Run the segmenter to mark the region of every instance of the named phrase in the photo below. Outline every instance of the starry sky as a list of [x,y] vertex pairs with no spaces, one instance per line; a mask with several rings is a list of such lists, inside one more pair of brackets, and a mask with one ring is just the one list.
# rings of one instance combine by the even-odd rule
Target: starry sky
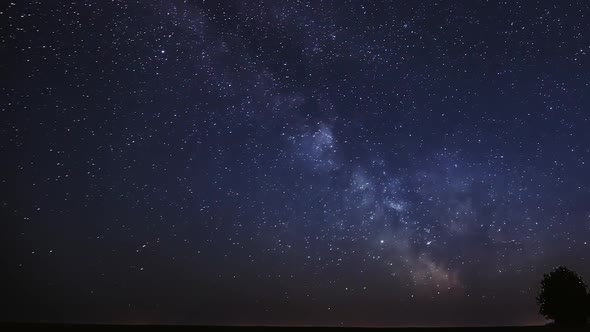
[[159,0],[145,1],[15,1],[1,4],[2,77],[0,111],[1,320],[181,324],[397,326],[543,324],[534,300],[542,274],[564,263],[590,282],[590,3],[586,1],[226,1]]

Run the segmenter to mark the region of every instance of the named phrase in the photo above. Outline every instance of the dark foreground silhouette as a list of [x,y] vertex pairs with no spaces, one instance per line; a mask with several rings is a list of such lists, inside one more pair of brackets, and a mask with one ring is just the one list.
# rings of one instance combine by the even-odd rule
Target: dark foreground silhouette
[[587,291],[587,287],[580,276],[575,272],[563,266],[559,266],[546,274],[541,282],[541,289],[537,299],[540,314],[562,326],[581,326],[586,324],[590,316],[590,295]]
[[401,332],[406,331],[434,332],[445,331],[477,331],[481,332],[508,331],[534,332],[539,331],[590,331],[589,327],[561,327],[552,325],[540,326],[504,327],[456,327],[424,328],[420,327],[410,328],[368,328],[346,327],[235,327],[209,326],[181,326],[159,325],[96,325],[74,324],[30,324],[8,323],[0,323],[0,331],[12,331],[16,330],[23,331],[27,330],[36,331],[147,331],[204,331],[215,332],[228,331],[239,332],[256,331],[308,332],[314,331],[331,332],[339,331],[350,332],[364,332],[387,331]]

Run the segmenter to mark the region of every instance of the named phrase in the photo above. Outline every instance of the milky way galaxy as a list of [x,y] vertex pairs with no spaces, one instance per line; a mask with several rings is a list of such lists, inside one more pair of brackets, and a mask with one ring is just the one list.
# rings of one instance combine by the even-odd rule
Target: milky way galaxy
[[367,326],[530,324],[544,323],[534,302],[541,276],[556,265],[567,265],[590,282],[590,1],[180,1],[27,1],[11,2],[1,7],[2,70],[0,140],[0,195],[3,320],[129,323],[330,325]]

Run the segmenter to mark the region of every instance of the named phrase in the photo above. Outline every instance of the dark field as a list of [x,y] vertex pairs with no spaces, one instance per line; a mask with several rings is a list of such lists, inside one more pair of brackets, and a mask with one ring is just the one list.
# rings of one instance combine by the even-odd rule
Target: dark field
[[481,332],[512,331],[530,332],[543,331],[590,331],[590,327],[568,328],[549,326],[498,327],[439,327],[435,328],[429,327],[379,328],[336,327],[236,327],[214,326],[197,326],[149,325],[97,325],[75,324],[32,324],[10,323],[0,323],[0,331],[26,330],[37,331],[111,331],[115,330],[120,331],[189,331],[210,332],[231,331],[235,332],[258,331],[263,331],[267,332],[279,330],[283,332],[308,332],[312,331],[331,332],[341,331],[348,332],[360,332],[377,331],[381,332],[390,331],[394,332],[413,331],[425,332],[446,331],[477,331]]

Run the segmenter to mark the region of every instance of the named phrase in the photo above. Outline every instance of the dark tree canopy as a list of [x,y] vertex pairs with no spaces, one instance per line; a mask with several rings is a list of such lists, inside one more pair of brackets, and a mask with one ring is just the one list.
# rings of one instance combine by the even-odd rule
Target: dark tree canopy
[[540,313],[549,319],[554,320],[556,324],[565,325],[581,325],[587,323],[590,311],[590,303],[587,288],[580,276],[576,272],[572,271],[565,267],[560,266],[544,276],[541,282],[541,291],[537,297]]

